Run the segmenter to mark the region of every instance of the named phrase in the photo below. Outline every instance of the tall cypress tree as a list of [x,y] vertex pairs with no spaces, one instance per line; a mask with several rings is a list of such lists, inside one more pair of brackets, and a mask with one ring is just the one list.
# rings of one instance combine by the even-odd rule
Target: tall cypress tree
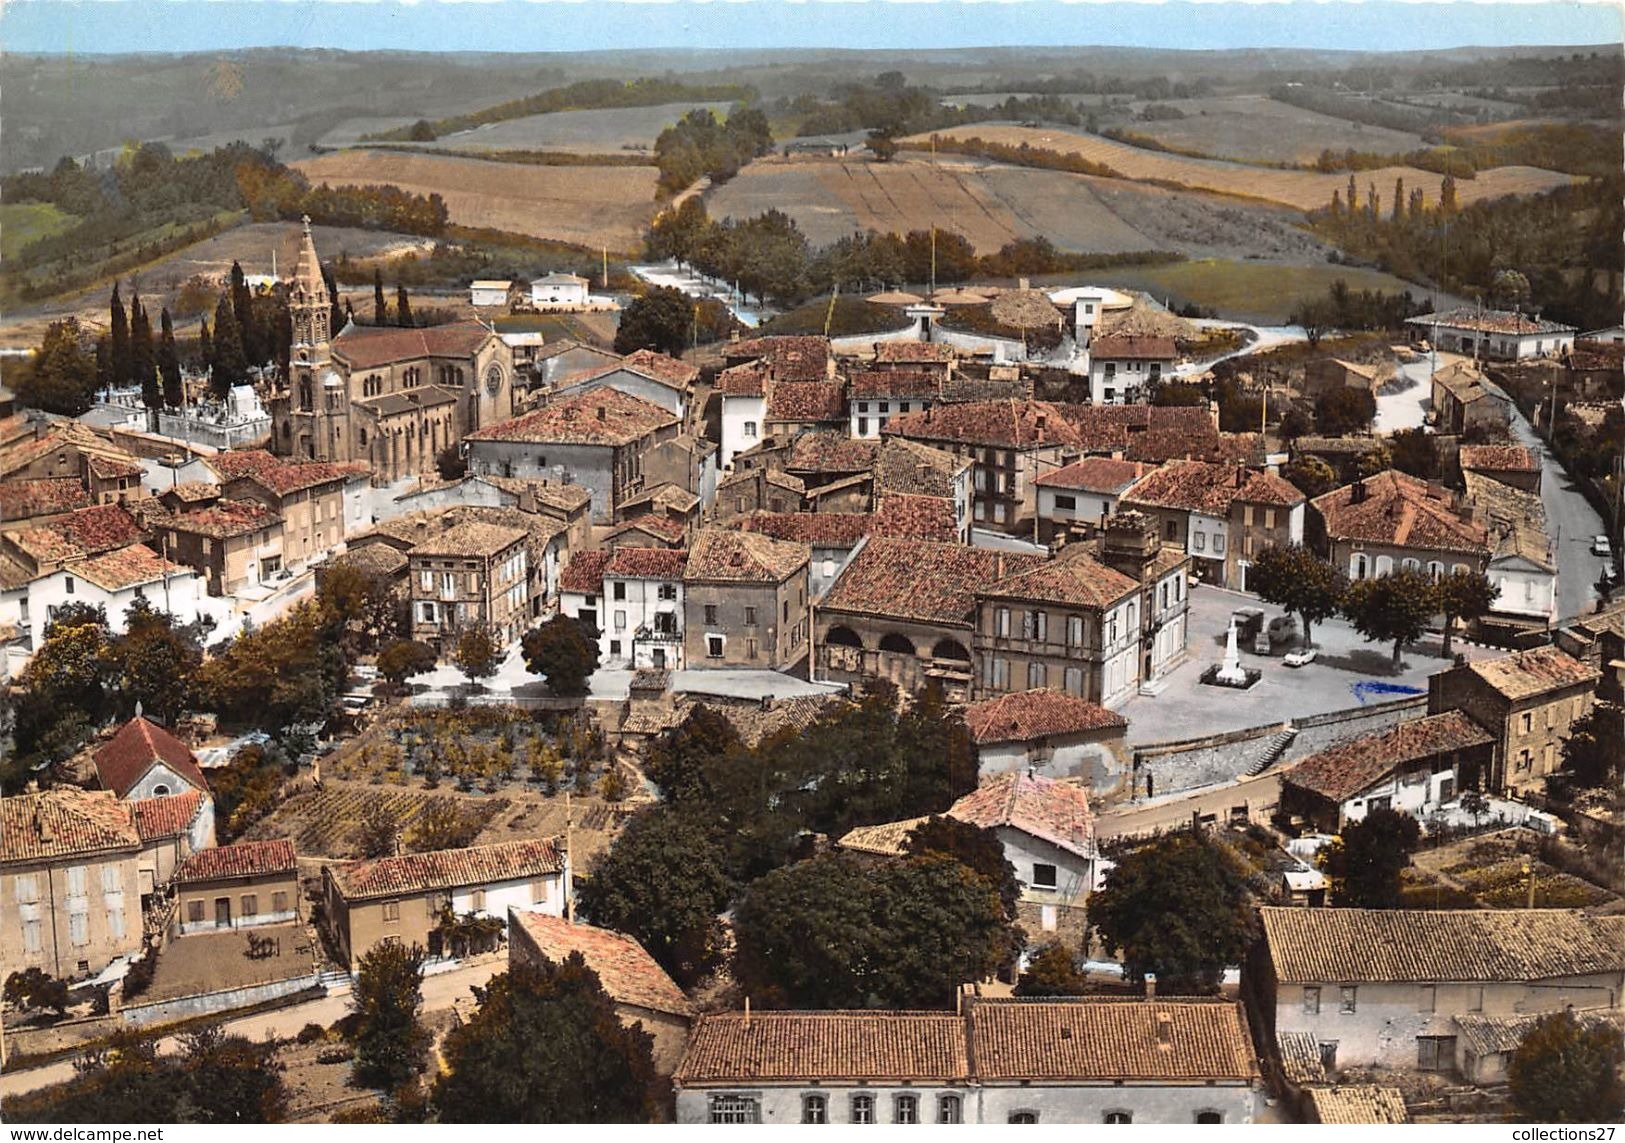
[[214,361],[213,347],[207,317],[203,315],[200,319],[198,361],[199,369],[205,373],[212,373]]
[[408,328],[414,327],[415,323],[410,307],[408,295],[404,285],[398,283],[396,298],[396,324],[401,327]]
[[250,365],[261,365],[265,357],[264,349],[255,318],[253,299],[239,262],[234,261],[230,273],[230,290],[233,315],[236,322],[245,360]]
[[133,374],[130,356],[129,326],[125,309],[120,296],[119,284],[115,282],[110,304],[111,375],[114,386],[122,388],[130,384]]
[[213,345],[214,359],[210,382],[210,391],[216,398],[223,398],[232,386],[242,383],[247,377],[247,363],[239,331],[229,298],[222,296],[216,308]]
[[143,405],[149,409],[155,410],[161,407],[163,402],[156,366],[156,357],[149,318],[137,294],[133,295],[131,307],[130,351],[133,380],[140,387]]
[[323,266],[322,273],[330,299],[330,314],[329,329],[330,335],[336,335],[344,328],[347,318],[347,308],[342,304],[337,284],[331,269]]
[[162,384],[163,405],[173,408],[181,406],[184,402],[183,388],[179,358],[170,314],[166,306],[161,312],[161,332],[157,352],[157,367]]
[[380,327],[388,325],[388,308],[385,297],[380,268],[375,267],[374,314],[374,325]]

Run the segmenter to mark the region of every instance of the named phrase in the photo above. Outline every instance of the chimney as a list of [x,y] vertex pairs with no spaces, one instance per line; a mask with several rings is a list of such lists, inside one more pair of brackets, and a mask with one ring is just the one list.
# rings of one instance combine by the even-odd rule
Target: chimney
[[1351,486],[1350,497],[1350,504],[1356,504],[1361,503],[1365,501],[1367,497],[1367,490],[1364,479],[1360,479],[1355,481]]
[[1157,977],[1155,973],[1146,973],[1144,977],[1145,995],[1147,1000],[1155,999],[1157,986]]
[[995,570],[995,578],[1000,579],[1004,578],[1005,574],[1006,561],[1003,552],[996,553]]
[[751,1002],[748,993],[744,998],[744,1012],[743,1027],[749,1030],[751,1017]]
[[1159,1012],[1156,1016],[1156,1025],[1157,1047],[1163,1050],[1171,1049],[1173,1045],[1172,1022],[1171,1014]]
[[42,814],[38,803],[36,803],[34,817],[35,830],[42,845],[51,845],[55,843],[54,831],[46,816]]

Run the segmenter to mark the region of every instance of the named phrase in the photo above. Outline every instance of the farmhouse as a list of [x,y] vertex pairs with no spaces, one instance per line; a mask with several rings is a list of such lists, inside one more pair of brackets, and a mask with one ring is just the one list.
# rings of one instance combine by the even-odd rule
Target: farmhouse
[[1515,361],[1532,357],[1559,356],[1573,349],[1577,328],[1509,311],[1462,308],[1432,313],[1406,319],[1413,342],[1427,340],[1437,349],[1490,360]]
[[1382,385],[1393,376],[1393,370],[1382,366],[1361,364],[1334,358],[1323,358],[1312,361],[1305,367],[1304,396],[1313,400],[1327,393],[1346,388],[1355,389],[1376,396]]
[[294,845],[287,839],[245,842],[201,851],[188,858],[175,873],[176,894],[175,931],[180,935],[227,928],[236,929],[287,923],[298,919],[299,880]]
[[1095,405],[1136,404],[1163,381],[1164,374],[1169,373],[1179,356],[1173,338],[1127,334],[1108,334],[1091,340],[1088,351],[1091,402]]
[[1481,431],[1498,433],[1504,431],[1510,420],[1509,402],[1499,394],[1486,387],[1483,376],[1476,362],[1459,361],[1439,369],[1431,377],[1431,400],[1435,431],[1442,435],[1461,435]]
[[529,299],[532,306],[538,309],[549,310],[584,308],[589,302],[590,283],[588,279],[567,272],[553,272],[531,280],[529,284]]
[[1254,944],[1243,983],[1264,1018],[1266,1041],[1294,1035],[1313,1039],[1325,1072],[1365,1068],[1466,1073],[1468,1040],[1461,1020],[1473,1017],[1504,1018],[1572,1009],[1618,1011],[1625,982],[1625,919],[1549,909],[1429,911],[1266,907],[1260,910],[1263,938]]
[[507,307],[513,284],[511,280],[488,280],[475,280],[470,283],[470,304],[476,307]]

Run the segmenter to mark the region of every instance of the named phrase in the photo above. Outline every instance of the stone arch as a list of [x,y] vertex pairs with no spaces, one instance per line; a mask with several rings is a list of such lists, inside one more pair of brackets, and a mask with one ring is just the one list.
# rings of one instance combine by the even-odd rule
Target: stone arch
[[882,636],[878,646],[880,651],[913,656],[917,654],[917,650],[913,642],[905,636],[894,632],[890,632]]
[[861,637],[851,629],[843,625],[837,625],[829,630],[825,638],[826,644],[862,648],[863,644]]
[[934,645],[932,652],[933,658],[955,660],[969,663],[971,660],[971,654],[960,642],[951,638],[943,638]]

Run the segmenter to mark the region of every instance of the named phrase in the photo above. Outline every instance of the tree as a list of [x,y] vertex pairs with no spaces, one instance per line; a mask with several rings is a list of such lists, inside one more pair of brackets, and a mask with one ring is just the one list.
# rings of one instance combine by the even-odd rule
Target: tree
[[1366,479],[1392,468],[1392,458],[1386,446],[1373,442],[1370,446],[1362,451],[1357,457],[1354,464],[1354,474],[1356,479]]
[[425,1067],[430,1036],[419,1020],[424,953],[420,947],[389,943],[376,945],[361,957],[355,983],[353,1005],[358,1018],[355,1039],[354,1075],[357,1083],[390,1091],[421,1073]]
[[385,297],[381,271],[381,267],[375,267],[374,284],[374,319],[373,324],[379,328],[388,325],[388,307]]
[[420,118],[411,126],[408,137],[411,141],[418,142],[434,141],[437,137],[434,127],[428,120]]
[[1528,303],[1531,294],[1531,286],[1528,278],[1522,273],[1513,269],[1500,269],[1494,273],[1491,284],[1491,292],[1493,303],[1502,308],[1519,308]]
[[156,364],[161,383],[162,399],[164,405],[173,409],[184,405],[184,391],[179,358],[170,311],[165,307],[161,310],[160,323],[161,333],[157,351]]
[[395,814],[391,812],[383,801],[371,802],[361,816],[356,833],[358,845],[364,858],[373,859],[397,855],[399,848],[399,824]]
[[345,684],[347,669],[339,633],[317,604],[306,600],[292,609],[281,619],[243,633],[223,649],[215,652],[198,672],[199,698],[227,724],[236,727],[259,727],[278,734],[295,725],[324,721]]
[[1469,624],[1480,618],[1490,610],[1499,594],[1499,586],[1490,582],[1484,574],[1468,570],[1452,572],[1441,577],[1436,586],[1438,607],[1444,618],[1444,634],[1442,655],[1447,658],[1451,655],[1454,623],[1459,619]]
[[1281,475],[1312,500],[1338,486],[1337,474],[1328,463],[1318,457],[1307,454],[1298,454],[1282,468]]
[[121,389],[130,385],[133,374],[131,359],[130,334],[128,318],[120,294],[119,282],[115,281],[110,303],[110,344],[112,375],[115,385]]
[[104,678],[112,699],[112,713],[121,718],[132,717],[137,707],[164,725],[174,725],[192,703],[195,680],[204,658],[198,628],[180,626],[170,612],[155,609],[146,598],[138,596],[126,611],[124,632],[108,640],[102,654]]
[[1388,451],[1392,467],[1423,480],[1436,480],[1440,475],[1434,435],[1422,428],[1411,428],[1396,431],[1388,437]]
[[886,132],[877,130],[869,132],[866,141],[867,147],[877,162],[889,162],[896,154],[899,148],[895,138]]
[[1333,881],[1333,898],[1336,905],[1366,908],[1397,908],[1402,905],[1401,876],[1419,842],[1420,828],[1414,817],[1385,808],[1369,811],[1363,819],[1344,825],[1338,840],[1321,852],[1323,867]]
[[678,357],[689,344],[695,320],[694,303],[680,291],[669,287],[654,286],[631,301],[623,311],[614,342],[614,352],[625,355],[638,350],[648,349]]
[[324,567],[319,577],[316,598],[324,623],[338,630],[340,642],[347,657],[353,659],[377,646],[380,641],[393,635],[401,627],[401,608],[388,577],[345,563],[335,563]]
[[1312,626],[1337,614],[1346,585],[1340,572],[1301,545],[1281,546],[1269,545],[1259,551],[1248,571],[1247,586],[1263,600],[1299,615],[1303,629],[1303,647],[1313,647]]
[[1110,954],[1121,954],[1127,979],[1140,983],[1149,972],[1157,975],[1159,993],[1215,993],[1225,967],[1241,962],[1250,934],[1252,911],[1245,880],[1235,858],[1216,842],[1197,834],[1182,832],[1160,838],[1123,856],[1090,901],[1090,925]]
[[651,225],[646,240],[647,255],[654,260],[672,259],[681,265],[690,260],[711,225],[701,196],[694,195],[683,200],[676,210],[668,210],[659,215]]
[[465,848],[472,844],[480,831],[481,825],[478,815],[464,812],[453,797],[435,799],[419,816],[408,840],[411,852],[435,852]]
[[1021,892],[1014,867],[1006,857],[1003,844],[995,830],[981,827],[946,816],[932,816],[909,833],[904,842],[904,851],[911,856],[942,855],[954,858],[978,874],[998,893],[1008,921],[1014,922]]
[[652,1060],[652,1037],[638,1025],[624,1025],[597,977],[578,952],[559,963],[520,964],[473,991],[480,1005],[471,1018],[447,1034],[443,1053],[448,1069],[435,1083],[432,1099],[442,1123],[627,1123],[652,1121],[665,1097]]
[[[212,374],[214,362],[214,352],[210,330],[206,316],[200,317],[198,347],[198,366],[201,371]],[[212,392],[212,381],[210,387]]]
[[238,324],[227,297],[222,296],[216,308],[213,341],[212,371],[210,378],[210,392],[217,398],[224,398],[231,388],[246,381],[248,364]]
[[1625,711],[1619,704],[1599,700],[1586,715],[1571,724],[1570,733],[1562,742],[1562,760],[1558,772],[1547,778],[1548,790],[1566,798],[1577,790],[1603,788],[1616,790],[1625,771]]
[[495,675],[502,662],[501,650],[494,635],[488,626],[481,624],[471,624],[460,631],[451,657],[454,663],[468,678],[471,688],[480,689],[483,685],[481,680]]
[[725,935],[718,916],[727,906],[732,888],[723,866],[723,854],[709,830],[691,817],[667,806],[645,810],[632,819],[607,855],[599,860],[591,877],[580,885],[579,904],[589,921],[633,936],[682,988],[690,988],[721,962]]
[[435,463],[438,474],[442,480],[455,481],[462,479],[467,474],[467,461],[456,444],[449,444],[435,456]]
[[398,687],[404,685],[406,678],[433,670],[437,662],[437,656],[433,648],[426,644],[408,639],[398,639],[384,648],[378,655],[377,666],[380,673],[384,678]]
[[36,1009],[52,1009],[59,1017],[65,1015],[69,1002],[69,989],[67,981],[54,978],[37,966],[11,973],[5,980],[4,997],[6,1001],[15,1005]]
[[133,383],[139,386],[144,407],[154,411],[162,406],[162,391],[157,372],[156,356],[149,318],[137,294],[132,296],[130,343],[131,366]]
[[1508,1080],[1512,1100],[1522,1122],[1564,1124],[1613,1123],[1625,1118],[1625,1087],[1621,1083],[1620,1070],[1625,1054],[1617,1027],[1607,1020],[1594,1017],[1577,1018],[1575,1012],[1564,1010],[1542,1016],[1524,1037],[1514,1053],[1509,1067]]
[[1013,955],[1013,936],[997,893],[982,876],[952,858],[935,854],[873,868],[846,854],[830,854],[771,872],[751,885],[736,910],[734,975],[746,992],[768,1006],[815,1008],[887,1007],[918,1008],[944,1006],[963,982],[984,979]]
[[1404,219],[1405,207],[1404,181],[1402,177],[1398,177],[1395,182],[1391,210],[1390,221],[1396,224],[1402,223]]
[[1441,181],[1440,196],[1440,212],[1446,216],[1455,214],[1457,210],[1457,188],[1456,181],[1453,175],[1447,172]]
[[1374,396],[1366,390],[1347,387],[1338,387],[1326,391],[1315,402],[1315,415],[1318,432],[1326,436],[1342,436],[1366,431],[1375,417],[1376,405]]
[[576,620],[561,613],[542,625],[527,632],[522,639],[522,653],[528,671],[544,676],[551,693],[563,697],[574,697],[587,695],[590,676],[598,668],[598,644]]
[[1014,995],[1021,997],[1068,997],[1085,995],[1087,991],[1086,976],[1078,970],[1074,952],[1064,944],[1054,943],[1045,946],[1032,957],[1026,969],[1020,976],[1014,989]]
[[250,1123],[275,1123],[285,1121],[292,1100],[283,1078],[285,1067],[276,1057],[280,1047],[274,1040],[254,1041],[239,1035],[228,1035],[220,1025],[208,1025],[181,1036],[181,1054],[177,1066],[183,1077],[187,1108],[185,1120],[211,1124]]
[[96,360],[81,345],[81,329],[76,319],[69,318],[49,324],[40,347],[27,370],[17,370],[15,380],[8,373],[8,384],[12,385],[20,403],[28,407],[69,416],[77,416],[89,410],[98,385]]
[[416,324],[411,311],[408,294],[404,284],[397,283],[396,296],[396,325],[405,328],[412,328]]
[[1435,584],[1428,576],[1414,570],[1402,570],[1393,574],[1354,581],[1344,593],[1340,611],[1368,641],[1393,642],[1393,664],[1397,669],[1404,646],[1419,639],[1434,615],[1440,611]]
[[234,260],[229,277],[229,292],[232,313],[235,320],[245,359],[249,366],[262,365],[268,355],[254,309],[253,297],[240,264]]

